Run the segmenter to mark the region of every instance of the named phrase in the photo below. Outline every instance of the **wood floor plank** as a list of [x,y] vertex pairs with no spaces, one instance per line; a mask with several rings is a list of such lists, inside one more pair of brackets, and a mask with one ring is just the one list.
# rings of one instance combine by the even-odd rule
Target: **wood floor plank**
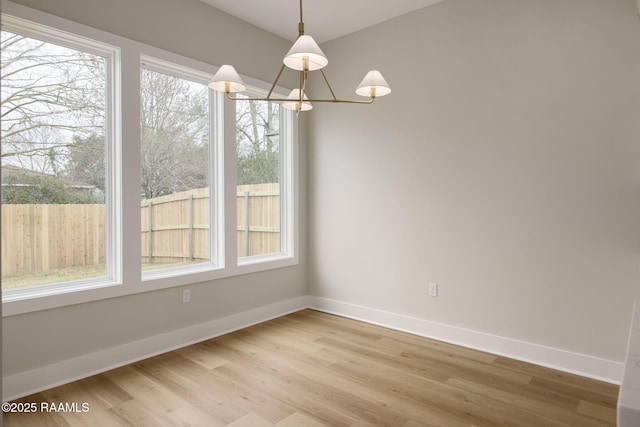
[[[563,405],[553,405],[520,395],[489,387],[485,385],[452,378],[446,382],[455,388],[479,395],[489,394],[494,399],[499,401],[520,413],[519,425],[525,425],[564,426],[571,426],[570,423],[577,419],[576,414],[578,408],[577,405],[570,407]],[[595,421],[595,424],[591,424],[591,419],[582,420],[582,426],[586,427],[590,425],[598,425],[599,421]]]
[[271,423],[252,413],[251,413],[229,424],[229,427],[272,427],[275,426]]
[[87,413],[70,412],[4,413],[4,427],[145,426],[193,426],[362,427],[366,426],[443,427],[485,426],[490,427],[615,427],[618,386],[530,364],[312,310],[303,310],[255,326],[20,399],[19,402],[87,402],[90,408]]
[[587,401],[581,401],[578,407],[577,413],[600,420],[612,423],[614,423],[616,419],[616,410],[613,408],[595,404]]
[[605,406],[615,406],[618,396],[604,390],[611,389],[611,387],[599,387],[599,381],[591,380],[585,385],[577,385],[571,382],[572,379],[566,378],[566,380],[554,380],[535,377],[531,380],[531,384],[551,391],[558,394],[572,396],[580,400],[584,400]]
[[[328,425],[335,426],[350,426],[355,422],[355,418],[348,416],[349,411],[343,410],[322,399],[318,399],[314,393],[310,393],[305,385],[294,382],[296,378],[301,377],[298,368],[288,369],[276,364],[270,363],[268,369],[264,366],[243,366],[243,371],[254,379],[252,383],[258,387],[262,384],[269,384],[269,393],[273,398],[314,416]],[[290,363],[295,364],[294,360]]]
[[196,344],[191,346],[176,350],[176,353],[187,359],[199,364],[208,369],[212,369],[230,362],[217,355],[214,351],[210,351],[210,348],[200,344]]
[[229,397],[227,391],[221,388],[219,384],[213,379],[209,380],[210,372],[190,360],[185,359],[168,365],[163,369],[154,369],[153,365],[142,364],[137,366],[141,373],[146,374],[156,382],[171,390],[190,403],[189,407],[194,407],[198,410],[208,414],[215,424],[227,424],[251,412],[227,401]]
[[509,367],[514,370],[530,372],[534,378],[531,382],[554,391],[574,396],[579,399],[592,399],[601,401],[606,405],[615,405],[617,401],[618,386],[611,384],[565,372],[512,359],[499,357],[494,364],[503,367]]
[[396,374],[390,375],[386,372],[381,372],[366,365],[351,362],[347,364],[335,364],[330,368],[341,375],[366,385],[370,388],[385,390],[388,395],[396,401],[401,400],[409,403],[420,415],[421,419],[430,417],[434,414],[445,415],[447,420],[463,425],[496,426],[504,423],[504,415],[492,409],[493,405],[471,399],[469,394],[462,390],[451,387],[438,380],[432,380],[411,374],[409,376]]
[[284,419],[276,424],[277,427],[322,427],[325,425],[313,418],[300,412],[297,412]]

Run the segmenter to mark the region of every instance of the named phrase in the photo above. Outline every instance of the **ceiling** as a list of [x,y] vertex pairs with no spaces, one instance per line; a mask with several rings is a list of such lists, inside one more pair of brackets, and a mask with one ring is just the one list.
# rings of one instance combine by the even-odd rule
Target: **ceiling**
[[[305,24],[305,33],[313,36],[317,43],[322,43],[439,2],[443,0],[306,0],[303,4],[303,20]],[[201,0],[201,1],[229,14],[288,40],[293,41],[298,37],[298,25],[300,13],[298,0]]]

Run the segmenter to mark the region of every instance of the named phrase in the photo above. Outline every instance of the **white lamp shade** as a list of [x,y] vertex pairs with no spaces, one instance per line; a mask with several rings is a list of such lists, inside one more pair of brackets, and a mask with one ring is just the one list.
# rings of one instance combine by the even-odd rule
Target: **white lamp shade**
[[[283,102],[282,105],[283,108],[296,111],[307,111],[312,109],[313,107],[310,102],[304,102],[304,100],[300,106],[300,89],[293,89],[289,95],[288,95],[287,99],[292,101]],[[309,99],[305,94],[303,98],[305,100]]]
[[245,91],[246,87],[242,79],[233,66],[229,65],[223,65],[217,72],[208,86],[215,90],[225,92],[240,92]]
[[283,61],[286,66],[294,70],[303,71],[305,68],[305,61],[307,64],[308,70],[311,71],[321,69],[328,64],[328,60],[318,45],[311,36],[305,35],[300,35],[285,57]]
[[378,70],[372,70],[367,73],[362,81],[358,86],[356,90],[356,94],[367,97],[380,97],[389,94],[391,90],[388,84],[382,75]]

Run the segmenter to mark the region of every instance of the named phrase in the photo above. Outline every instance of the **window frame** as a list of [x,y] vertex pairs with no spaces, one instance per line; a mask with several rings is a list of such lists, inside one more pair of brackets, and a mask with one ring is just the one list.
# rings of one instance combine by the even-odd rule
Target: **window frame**
[[[279,164],[280,220],[279,251],[267,254],[237,257],[238,266],[243,267],[270,262],[284,260],[294,257],[294,250],[296,246],[293,240],[295,224],[295,217],[293,208],[295,199],[295,193],[291,184],[294,180],[294,170],[292,162],[295,145],[293,139],[292,125],[295,123],[294,112],[290,110],[280,107],[279,120]],[[262,88],[247,85],[247,95],[255,97],[266,97],[268,91]],[[285,97],[275,93],[274,97]],[[236,149],[234,136],[234,153]]]
[[[218,110],[224,109],[222,100],[218,93],[208,88],[208,95],[209,112],[208,116],[209,128],[208,171],[209,193],[209,261],[186,266],[160,268],[156,270],[141,271],[141,278],[143,282],[197,272],[215,270],[224,268],[224,221],[223,200],[224,190],[220,184],[223,180],[221,176],[224,172],[223,153],[222,147],[224,140],[220,131],[222,118]],[[145,69],[198,83],[207,86],[211,78],[209,74],[171,62],[147,55],[143,53],[140,57],[140,70]]]
[[[112,131],[117,143],[110,147],[114,170],[108,182],[112,189],[114,201],[107,214],[114,228],[108,237],[113,239],[110,250],[114,252],[112,269],[115,279],[106,283],[93,284],[85,280],[63,286],[59,284],[39,286],[27,294],[7,299],[7,291],[3,292],[3,316],[7,316],[159,290],[205,282],[214,287],[218,279],[297,265],[299,261],[298,198],[298,123],[291,113],[281,114],[281,120],[288,114],[288,121],[280,131],[289,133],[289,144],[281,144],[281,168],[287,184],[281,184],[281,194],[286,192],[281,211],[281,253],[240,262],[237,256],[236,227],[235,104],[216,91],[212,97],[220,108],[214,109],[212,119],[217,124],[212,127],[218,142],[215,153],[219,174],[212,182],[211,192],[217,193],[221,201],[216,208],[215,225],[219,231],[217,243],[218,265],[213,268],[207,262],[205,267],[197,265],[159,275],[151,275],[143,280],[141,272],[140,223],[140,71],[142,58],[153,58],[161,63],[175,64],[211,78],[217,70],[215,66],[21,5],[3,1],[2,25],[9,21],[14,21],[47,33],[66,34],[70,37],[112,47],[118,51],[113,63],[114,82],[112,90],[115,102],[108,107],[114,111]],[[242,76],[250,89],[266,93],[272,84],[248,77]],[[277,86],[273,92],[282,97],[291,90]]]
[[99,277],[39,285],[23,288],[2,290],[2,302],[6,303],[28,299],[41,298],[58,294],[118,285],[122,284],[122,270],[119,255],[122,247],[121,218],[120,212],[121,202],[119,195],[121,191],[120,168],[121,137],[120,126],[120,76],[119,72],[120,50],[117,46],[60,30],[12,15],[2,13],[2,31],[7,31],[67,48],[105,57],[105,189],[105,277]]

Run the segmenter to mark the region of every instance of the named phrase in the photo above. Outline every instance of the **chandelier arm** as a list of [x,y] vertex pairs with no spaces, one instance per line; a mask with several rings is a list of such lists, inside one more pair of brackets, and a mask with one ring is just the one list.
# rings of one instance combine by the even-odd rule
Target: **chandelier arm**
[[352,100],[330,99],[305,99],[305,102],[309,102],[313,103],[314,102],[319,103],[317,102],[324,103],[337,103],[360,104],[372,104],[375,100],[375,98],[371,98],[367,100]]
[[322,69],[318,70],[320,71],[329,90],[334,100],[337,100],[336,96],[325,74],[323,70]]
[[[352,100],[330,99],[304,99],[304,102],[308,102],[311,103],[315,102],[326,103],[338,103],[361,104],[372,104],[375,100],[375,98],[371,98],[367,100]],[[282,98],[276,98],[268,97],[256,98],[238,97],[234,97],[227,93],[226,96],[227,99],[235,101],[255,101],[278,102],[290,102],[292,99]]]

